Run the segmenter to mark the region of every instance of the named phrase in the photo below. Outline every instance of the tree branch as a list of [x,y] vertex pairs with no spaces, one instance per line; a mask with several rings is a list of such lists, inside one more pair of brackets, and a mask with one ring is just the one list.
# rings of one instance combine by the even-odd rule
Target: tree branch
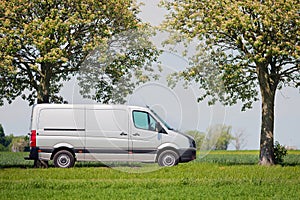
[[281,73],[280,72],[280,76],[285,76],[293,73],[298,71],[299,74],[300,72],[300,65],[298,64],[295,65],[295,66],[285,70]]

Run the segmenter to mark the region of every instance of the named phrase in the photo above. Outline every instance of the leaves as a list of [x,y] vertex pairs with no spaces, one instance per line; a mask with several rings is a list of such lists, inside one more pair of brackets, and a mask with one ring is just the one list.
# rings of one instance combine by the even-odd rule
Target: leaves
[[162,26],[163,29],[171,32],[170,40],[179,39],[184,43],[199,41],[197,51],[191,59],[192,63],[191,67],[182,72],[177,74],[177,78],[182,78],[188,81],[195,80],[205,92],[200,98],[201,100],[207,97],[212,97],[211,103],[218,100],[230,105],[235,103],[240,99],[244,104],[243,109],[251,107],[252,102],[257,100],[257,86],[261,81],[258,76],[258,68],[263,68],[267,73],[267,86],[273,90],[279,87],[281,82],[295,87],[299,87],[300,73],[299,59],[300,57],[299,49],[300,45],[300,17],[299,15],[300,5],[298,0],[256,1],[234,1],[224,0],[210,1],[202,0],[198,1],[194,0],[186,1],[163,1],[162,5],[168,9],[169,13],[165,21]]
[[[130,30],[113,36],[112,38],[89,54],[81,67],[78,78],[81,89],[80,93],[87,97],[102,103],[125,103],[125,99],[133,90],[138,83],[148,81],[153,76],[152,69],[147,67],[158,58],[159,53],[149,41],[149,37],[153,34],[146,27],[142,27],[138,30]],[[147,71],[151,74],[146,75],[143,71]]]
[[68,80],[77,73],[81,64],[88,54],[98,46],[103,44],[109,39],[116,35],[129,30],[136,30],[142,25],[137,17],[138,11],[135,1],[122,0],[100,1],[87,0],[83,1],[79,0],[72,0],[59,1],[55,0],[45,1],[32,0],[28,1],[22,0],[5,1],[1,1],[0,8],[0,82],[0,105],[3,104],[3,99],[7,99],[9,103],[15,98],[22,94],[32,105],[37,97],[38,102],[57,102],[60,98],[57,94],[62,86],[61,81]]

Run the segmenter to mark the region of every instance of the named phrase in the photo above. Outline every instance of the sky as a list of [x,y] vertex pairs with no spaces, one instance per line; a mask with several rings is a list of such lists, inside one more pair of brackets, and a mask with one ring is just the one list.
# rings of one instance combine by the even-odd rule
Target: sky
[[[175,128],[183,131],[192,130],[206,131],[208,127],[217,124],[227,125],[232,127],[232,133],[242,131],[246,137],[246,142],[243,149],[259,149],[260,124],[261,120],[261,101],[255,102],[252,109],[245,112],[241,112],[241,103],[230,107],[225,107],[219,104],[212,106],[208,106],[206,101],[197,103],[197,98],[200,93],[197,84],[193,84],[185,88],[182,82],[178,83],[175,88],[169,88],[165,78],[168,74],[181,70],[188,66],[187,60],[181,56],[164,48],[160,44],[165,35],[158,35],[153,41],[160,49],[165,51],[160,57],[161,65],[163,71],[159,80],[149,82],[139,86],[135,90],[132,95],[127,98],[127,104],[144,106],[149,105],[157,111],[169,124]],[[300,93],[299,89],[291,88],[285,88],[277,93],[275,107],[275,141],[279,141],[282,145],[294,146],[300,149]],[[18,98],[11,104],[6,104],[0,108],[0,123],[3,127],[6,134],[25,135],[30,131],[30,124],[31,108],[28,103],[20,98]],[[141,12],[139,16],[143,21],[155,26],[159,25],[162,21],[166,12],[164,9],[157,7],[159,0],[141,0],[145,5],[141,7]],[[76,81],[72,80],[64,84],[61,94],[70,103],[94,103],[90,100],[81,99],[79,91]],[[234,149],[231,144],[228,149]]]

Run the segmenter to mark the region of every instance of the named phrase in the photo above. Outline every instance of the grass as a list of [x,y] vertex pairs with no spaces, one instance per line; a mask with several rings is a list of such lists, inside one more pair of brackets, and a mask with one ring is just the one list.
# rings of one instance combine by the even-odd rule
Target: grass
[[32,167],[33,165],[33,161],[29,160],[25,160],[24,157],[28,157],[29,152],[20,152],[16,153],[10,152],[0,152],[0,168],[10,168],[14,167],[21,168],[25,168]]
[[[78,163],[75,168],[67,169],[60,169],[51,167],[47,169],[33,169],[31,161],[18,160],[23,157],[25,155],[21,153],[0,153],[0,195],[0,199],[35,199],[39,198],[46,199],[154,199],[298,199],[300,195],[300,164],[294,160],[300,160],[300,155],[298,151],[294,153],[290,153],[292,164],[287,163],[286,166],[263,167],[257,165],[257,152],[248,153],[248,151],[243,153],[239,152],[212,152],[201,159],[201,153],[197,160],[189,163],[180,164],[177,166],[169,168],[160,168],[155,164],[139,165],[130,167],[121,165],[114,168],[105,167],[99,163]],[[146,168],[145,172],[140,170]],[[239,162],[238,166],[235,162]]]

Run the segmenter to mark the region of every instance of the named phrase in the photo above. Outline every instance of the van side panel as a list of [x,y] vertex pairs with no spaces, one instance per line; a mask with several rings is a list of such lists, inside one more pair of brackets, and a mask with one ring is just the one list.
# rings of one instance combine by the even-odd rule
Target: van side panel
[[85,136],[84,109],[76,108],[42,108],[38,114],[37,127],[37,145],[42,152],[38,154],[40,159],[49,160],[54,148],[66,147],[71,148],[76,152],[82,150],[83,152],[85,145]]
[[128,115],[127,110],[121,109],[86,109],[86,149],[85,160],[104,161],[126,161],[130,160],[128,152],[129,135],[128,132]]
[[63,130],[64,129],[84,129],[84,109],[70,108],[45,108],[40,110],[39,115],[38,128],[55,129]]

